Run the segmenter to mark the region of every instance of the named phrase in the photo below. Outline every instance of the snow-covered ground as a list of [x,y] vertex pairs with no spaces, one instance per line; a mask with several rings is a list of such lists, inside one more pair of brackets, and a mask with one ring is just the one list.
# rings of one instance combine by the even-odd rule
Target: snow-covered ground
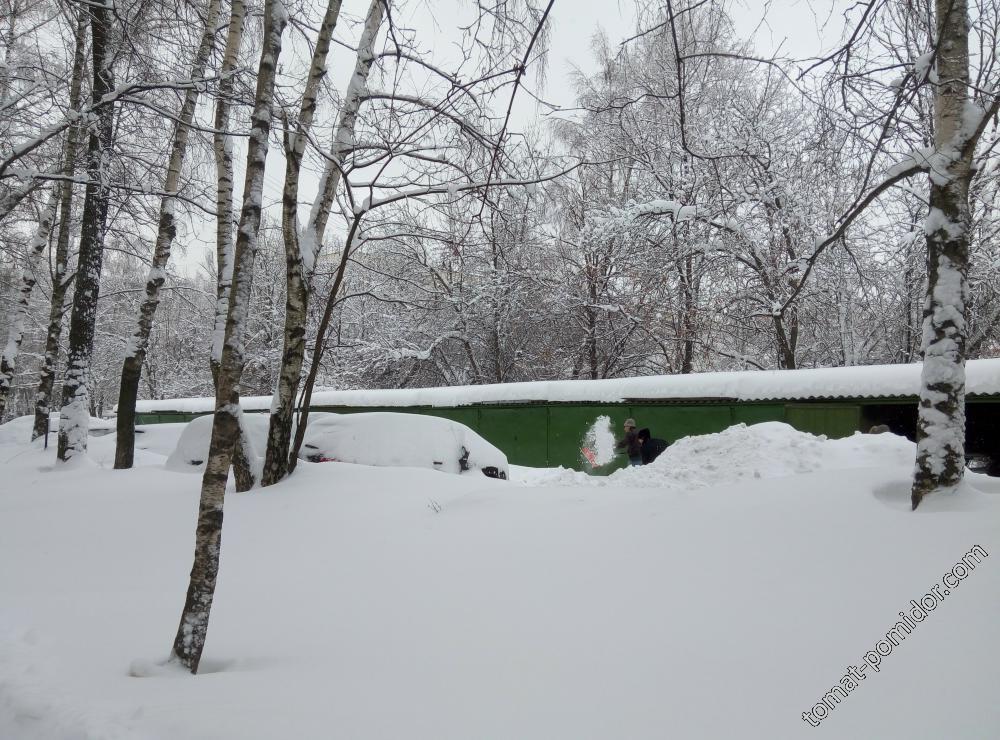
[[[775,423],[680,440],[652,465],[595,480],[570,471],[513,468],[510,482],[410,468],[375,468],[341,463],[305,464],[283,485],[227,497],[221,575],[201,675],[155,670],[174,638],[190,567],[199,479],[164,467],[184,425],[146,426],[133,471],[112,471],[114,435],[92,439],[90,457],[54,470],[54,452],[27,446],[13,425],[0,426],[0,739],[11,740],[539,739],[548,740],[702,738],[983,738],[1000,738],[1000,633],[1000,482],[975,475],[953,496],[927,499],[916,514],[908,510],[912,444],[884,434],[829,442]],[[886,633],[928,593],[935,606],[898,645],[888,643]],[[825,712],[813,708],[853,667],[861,679]],[[978,544],[989,556],[959,572],[954,566]],[[802,715],[808,710],[824,716],[816,729]]]

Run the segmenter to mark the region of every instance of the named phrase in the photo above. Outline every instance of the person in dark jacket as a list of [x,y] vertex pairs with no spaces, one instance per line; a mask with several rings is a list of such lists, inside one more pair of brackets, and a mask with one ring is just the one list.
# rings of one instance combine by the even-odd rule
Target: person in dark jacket
[[630,466],[638,466],[643,464],[641,450],[641,445],[636,432],[636,424],[634,419],[630,418],[624,422],[624,437],[618,441],[616,445],[616,450],[624,450],[628,457]]
[[637,433],[637,438],[640,444],[640,450],[641,464],[645,465],[652,462],[668,447],[669,443],[663,439],[655,438],[651,438],[651,434],[649,428],[644,428]]

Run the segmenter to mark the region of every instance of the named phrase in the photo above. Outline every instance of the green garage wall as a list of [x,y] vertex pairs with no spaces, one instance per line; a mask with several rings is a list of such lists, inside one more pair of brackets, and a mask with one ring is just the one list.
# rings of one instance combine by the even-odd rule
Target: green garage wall
[[[546,466],[549,460],[548,447],[549,426],[548,407],[542,406],[504,407],[484,406],[479,408],[480,413],[478,433],[503,451],[511,463],[530,466]],[[437,410],[432,410],[427,413],[435,414]]]
[[652,436],[662,438],[671,443],[685,436],[718,432],[732,425],[732,407],[728,405],[706,405],[689,406],[673,405],[645,406],[635,405],[631,406],[632,416],[635,420],[639,429],[649,427]]
[[785,410],[785,405],[780,403],[755,403],[730,406],[733,414],[732,423],[744,423],[748,425],[770,421],[777,421],[782,422],[786,421]]
[[860,429],[861,417],[861,407],[856,405],[812,404],[788,404],[785,408],[785,416],[787,423],[800,430],[814,434],[824,434],[831,438],[838,438],[848,436]]
[[621,435],[625,418],[634,418],[639,428],[648,427],[653,435],[673,442],[685,436],[719,432],[736,423],[752,424],[768,421],[785,421],[805,431],[835,437],[848,436],[858,430],[861,418],[860,405],[817,403],[810,404],[713,402],[689,403],[632,402],[625,404],[567,403],[549,404],[489,405],[458,407],[419,407],[375,408],[315,407],[318,412],[353,413],[367,411],[390,411],[436,415],[466,424],[504,452],[512,464],[532,466],[560,466],[605,475],[627,464],[625,455],[617,455],[612,462],[597,469],[592,468],[582,453],[585,434],[601,416],[607,416],[616,437]]
[[[350,413],[381,411],[416,413],[444,417],[467,425],[503,451],[511,463],[530,466],[560,466],[606,475],[627,463],[622,454],[608,464],[594,471],[582,454],[584,435],[600,416],[610,417],[613,434],[621,436],[624,419],[634,417],[639,428],[648,427],[653,435],[672,442],[689,435],[719,432],[736,423],[752,424],[767,421],[784,421],[801,430],[834,438],[848,436],[859,429],[862,422],[861,405],[839,402],[786,403],[782,402],[747,403],[727,402],[664,403],[633,401],[621,404],[578,403],[490,405],[451,407],[315,407],[315,411]],[[138,413],[137,424],[144,424],[188,421],[202,414],[172,412]]]

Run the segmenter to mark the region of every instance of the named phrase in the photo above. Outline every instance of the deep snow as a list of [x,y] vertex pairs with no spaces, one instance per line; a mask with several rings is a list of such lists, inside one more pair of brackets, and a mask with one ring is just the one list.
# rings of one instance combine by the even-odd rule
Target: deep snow
[[[227,497],[222,569],[201,676],[153,670],[174,637],[190,566],[199,479],[163,467],[182,425],[144,427],[136,470],[112,471],[114,435],[91,439],[88,458],[54,469],[54,452],[26,446],[0,428],[0,559],[0,738],[16,740],[452,739],[873,738],[995,738],[1000,736],[1000,643],[995,624],[1000,602],[1000,485],[976,475],[953,496],[928,499],[915,514],[908,510],[912,444],[883,434],[830,442],[769,423],[676,442],[652,467],[618,472],[599,486],[574,474],[570,485],[550,485],[560,472],[512,468],[512,483],[410,468],[374,468],[340,463],[302,464],[293,479],[277,487]],[[814,730],[800,717],[883,637],[912,599],[920,599],[975,544],[991,554]]]

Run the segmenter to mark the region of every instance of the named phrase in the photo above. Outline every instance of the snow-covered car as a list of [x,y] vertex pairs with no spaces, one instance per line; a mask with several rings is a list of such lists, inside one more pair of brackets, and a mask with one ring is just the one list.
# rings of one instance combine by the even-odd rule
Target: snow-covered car
[[1000,472],[1000,468],[989,455],[981,453],[970,453],[966,455],[966,466],[970,471],[989,475],[996,475]]
[[[203,471],[208,457],[214,416],[210,414],[193,419],[184,426],[173,450],[166,461],[166,467],[175,471],[190,472]],[[266,449],[269,421],[268,414],[244,413],[242,417],[243,427],[249,441],[249,451],[254,457],[262,458]]]
[[440,417],[408,413],[372,412],[351,414],[320,413],[311,415],[299,457],[312,462],[336,461],[378,466],[422,467],[457,474],[477,470],[486,476],[506,480],[510,474],[505,454],[464,424]]

